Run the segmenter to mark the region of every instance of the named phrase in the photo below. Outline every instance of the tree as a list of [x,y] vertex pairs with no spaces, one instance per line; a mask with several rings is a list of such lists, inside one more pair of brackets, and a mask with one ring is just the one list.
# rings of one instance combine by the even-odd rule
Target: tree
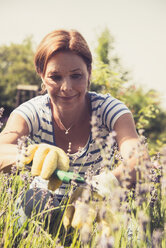
[[96,58],[92,75],[91,89],[103,93],[109,93],[120,100],[126,104],[133,114],[135,121],[137,129],[144,129],[144,134],[148,139],[148,140],[156,150],[156,141],[158,146],[162,146],[166,141],[165,135],[166,131],[165,118],[166,120],[166,112],[161,108],[160,103],[160,98],[159,93],[153,90],[149,90],[147,93],[143,91],[142,87],[137,87],[129,82],[129,72],[124,69],[121,65],[118,56],[114,56],[114,48],[113,44],[114,40],[110,34],[108,29],[105,29],[98,38],[98,44],[96,50]]
[[6,109],[12,109],[15,107],[16,97],[16,89],[17,85],[22,84],[28,85],[29,84],[34,85],[38,85],[42,84],[40,79],[37,75],[34,68],[33,61],[34,54],[33,47],[32,37],[29,37],[24,40],[22,44],[13,44],[13,43],[8,46],[4,45],[0,47],[0,106],[2,106]]
[[126,82],[128,82],[129,78],[129,71],[125,70],[121,64],[120,58],[119,58],[115,52],[114,43],[114,39],[110,32],[108,28],[105,28],[98,38],[98,44],[96,48],[95,49],[95,60],[93,73],[91,86],[91,90],[98,91],[105,93],[111,91],[113,95],[116,95],[117,93],[124,84]]
[[111,34],[108,28],[105,28],[98,38],[98,45],[95,50],[96,56],[96,60],[102,62],[103,64],[108,65],[110,70],[115,73],[119,75],[117,76],[123,81],[128,81],[129,77],[129,71],[126,70],[121,64],[121,60],[117,54],[116,54],[114,45],[115,41],[114,37]]

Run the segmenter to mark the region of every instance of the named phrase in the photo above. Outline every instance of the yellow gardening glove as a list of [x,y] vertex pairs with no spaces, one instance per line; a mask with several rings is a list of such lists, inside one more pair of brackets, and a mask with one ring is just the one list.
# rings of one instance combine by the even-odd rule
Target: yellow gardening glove
[[110,197],[112,192],[113,188],[118,186],[119,184],[118,180],[116,178],[113,174],[109,169],[104,169],[106,170],[101,171],[99,175],[96,175],[92,177],[91,182],[92,185],[99,195],[103,197]]
[[88,225],[91,228],[93,222],[97,214],[97,212],[95,208],[95,203],[92,201],[91,201],[87,203],[81,200],[83,194],[86,194],[86,189],[82,187],[78,187],[74,192],[71,197],[63,218],[63,224],[66,229],[71,226],[74,228],[78,228],[79,229],[83,228],[84,225]]
[[[83,199],[86,194],[87,189],[84,187],[80,187],[76,189],[71,197],[68,205],[64,215],[63,222],[64,226],[66,229],[71,226],[75,228],[81,229],[84,226],[88,226],[92,225],[93,222],[96,217],[98,222],[101,223],[99,216],[98,210],[102,207],[103,197],[109,197],[114,187],[118,185],[118,182],[114,175],[108,170],[104,170],[98,175],[92,177],[91,184],[94,187],[95,191],[88,193],[87,194],[89,194],[91,199],[88,203],[85,203]],[[108,217],[109,221],[114,215],[110,209],[109,214],[109,219]],[[106,220],[102,223],[105,227],[110,224],[108,223],[107,222],[107,217]]]
[[74,192],[70,199],[69,203],[65,211],[63,218],[63,224],[66,230],[71,226],[76,229],[80,231],[81,238],[85,238],[85,236],[90,236],[93,231],[93,225],[95,220],[97,225],[97,226],[100,231],[100,235],[104,236],[105,237],[109,237],[113,231],[114,223],[119,223],[119,220],[111,209],[111,205],[107,204],[106,204],[103,209],[103,197],[97,193],[95,192],[91,192],[89,201],[84,200],[85,196],[89,194],[86,188],[80,187],[79,186]]
[[50,145],[46,144],[42,143],[44,144],[35,144],[29,145],[27,149],[25,154],[20,159],[23,164],[29,164],[33,159],[31,171],[33,177],[34,176],[41,176],[44,180],[49,180],[48,187],[49,189],[54,190],[58,188],[61,184],[62,182],[56,177],[51,177],[56,168],[65,171],[69,170],[69,159],[66,153],[61,149],[55,146]]
[[75,209],[75,208],[74,204],[76,200],[80,197],[81,197],[82,194],[84,189],[83,187],[78,187],[74,192],[70,198],[69,203],[65,211],[63,219],[63,224],[66,229],[71,226],[71,223],[74,215]]
[[103,201],[99,202],[98,203],[98,210],[97,214],[96,221],[100,227],[101,231],[100,232],[101,235],[106,236],[110,236],[115,223],[120,223],[117,221],[119,221],[116,215],[112,209],[111,210],[111,205],[110,203],[105,205],[104,207]]
[[92,227],[93,221],[95,220],[97,213],[96,209],[95,208],[95,202],[91,202],[87,203],[80,201],[82,200],[77,200],[75,204],[75,211],[72,219],[71,226],[75,228],[81,229],[85,224],[89,226],[90,227]]

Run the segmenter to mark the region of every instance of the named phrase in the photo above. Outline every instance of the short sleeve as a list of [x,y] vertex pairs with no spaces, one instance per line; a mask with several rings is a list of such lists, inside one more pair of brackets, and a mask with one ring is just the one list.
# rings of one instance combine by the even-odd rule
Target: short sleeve
[[104,125],[105,125],[111,130],[113,129],[115,124],[118,119],[118,118],[127,113],[131,113],[131,112],[125,104],[119,100],[113,97],[108,95],[108,96],[104,102],[103,103],[101,108],[102,112],[102,121]]
[[40,128],[40,119],[39,119],[37,107],[34,100],[30,100],[22,104],[13,111],[13,113],[16,113],[22,116],[27,123],[29,130],[29,131],[32,135],[37,132]]
[[109,94],[100,94],[92,92],[90,94],[91,98],[92,112],[92,114],[98,117],[98,125],[107,127],[109,131],[113,130],[113,128],[116,122],[120,116],[127,113],[131,113],[131,112],[125,104],[119,100],[113,97]]

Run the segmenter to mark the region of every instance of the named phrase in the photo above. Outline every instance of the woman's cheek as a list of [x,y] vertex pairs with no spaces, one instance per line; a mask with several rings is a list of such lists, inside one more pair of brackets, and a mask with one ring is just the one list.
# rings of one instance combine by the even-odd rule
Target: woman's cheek
[[49,92],[56,92],[57,91],[59,87],[55,85],[54,86],[52,85],[46,84],[46,87]]

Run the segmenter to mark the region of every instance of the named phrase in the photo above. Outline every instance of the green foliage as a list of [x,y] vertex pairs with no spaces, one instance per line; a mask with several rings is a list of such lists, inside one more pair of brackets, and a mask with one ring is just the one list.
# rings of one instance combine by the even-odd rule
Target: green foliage
[[[165,243],[166,237],[165,227],[166,215],[166,149],[160,157],[151,158],[154,163],[150,171],[148,162],[142,163],[141,155],[142,151],[139,152],[140,158],[138,158],[138,170],[140,170],[142,177],[138,179],[134,189],[130,191],[126,188],[128,176],[126,167],[126,176],[122,183],[122,187],[116,187],[112,189],[111,195],[112,199],[104,199],[99,209],[101,221],[99,224],[96,219],[95,221],[92,232],[87,234],[87,230],[81,233],[77,230],[72,230],[69,232],[63,229],[62,222],[55,221],[57,231],[50,234],[48,229],[44,230],[44,223],[34,215],[26,221],[24,225],[19,229],[17,222],[19,217],[16,217],[16,201],[22,192],[27,192],[32,179],[30,173],[25,171],[13,171],[10,175],[0,174],[0,246],[5,247],[64,247],[113,247],[117,248],[124,247],[166,247]],[[132,85],[127,83],[127,77],[128,73],[123,70],[118,60],[110,56],[110,50],[114,47],[109,43],[113,41],[109,38],[108,31],[103,34],[105,38],[98,39],[100,47],[97,51],[99,56],[94,65],[91,89],[103,93],[110,93],[125,103],[132,112],[138,129],[144,129],[146,135],[152,144],[155,153],[166,141],[165,135],[166,131],[166,112],[161,109],[158,92],[150,91],[145,93],[141,87],[137,88]],[[26,39],[21,45],[13,44],[6,46],[0,47],[0,106],[6,107],[14,107],[16,88],[17,84],[41,84],[34,70],[33,61],[33,49],[31,39]],[[111,216],[107,215],[112,209],[115,219],[113,221]],[[128,232],[131,230],[132,232],[131,237]],[[65,206],[61,206],[63,211]],[[104,225],[105,221],[108,225]],[[120,159],[119,163],[123,162]]]
[[109,30],[107,29],[105,29],[102,33],[98,39],[98,44],[99,42],[98,48],[97,46],[96,51],[98,58],[98,60],[103,62],[104,64],[108,64],[110,63],[109,56],[110,51],[112,48],[113,38],[110,34]]
[[110,70],[109,65],[105,64],[101,61],[97,61],[97,62],[94,66],[94,68],[92,74],[91,90],[94,91],[96,91],[102,93],[110,93],[115,96],[119,91],[122,87],[124,83],[124,81],[121,81],[123,80],[119,78],[118,74]]
[[0,106],[6,107],[9,108],[14,108],[15,106],[16,89],[17,85],[22,84],[29,85],[27,84],[34,85],[40,85],[41,81],[37,75],[35,71],[33,63],[33,58],[34,56],[32,39],[33,38],[29,37],[24,40],[22,44],[12,44],[8,46],[4,45],[0,47]]
[[121,98],[121,100],[126,102],[131,110],[134,116],[136,123],[138,129],[142,129],[148,126],[149,124],[149,120],[153,119],[159,111],[158,100],[157,92],[153,91],[149,91],[146,93],[144,93],[142,88],[141,87],[137,88],[131,85],[126,89],[125,93],[121,92],[120,100]]
[[123,68],[122,64],[121,66],[121,61],[120,59],[115,52],[114,43],[114,38],[111,34],[108,28],[105,28],[98,38],[98,45],[95,50],[96,55],[96,59],[97,64],[98,62],[108,66],[112,73],[116,73],[118,76],[122,81],[126,81],[128,80],[129,72]]
[[160,105],[160,97],[158,91],[150,90],[145,93],[142,87],[137,87],[129,82],[129,73],[122,67],[120,63],[120,59],[116,56],[114,56],[113,38],[110,34],[108,29],[105,29],[101,34],[101,35],[98,39],[98,45],[96,49],[97,57],[96,62],[95,60],[92,76],[91,90],[103,93],[109,93],[120,100],[126,104],[131,111],[133,115],[136,125],[136,129],[144,129],[144,133],[150,143],[152,150],[159,150],[163,145],[166,141],[165,135],[166,131],[165,118],[166,120],[166,111],[163,110]]
[[[103,93],[109,93],[124,102],[129,108],[133,114],[137,129],[145,129],[145,135],[149,140],[154,150],[160,148],[166,141],[165,135],[166,131],[165,118],[166,120],[166,112],[160,106],[160,95],[155,91],[151,90],[145,93],[142,87],[137,87],[129,82],[129,72],[123,68],[120,62],[120,58],[115,54],[114,43],[114,39],[107,28],[98,36],[98,47],[95,49],[96,55],[95,61],[93,66],[91,87],[90,90]],[[32,38],[28,37],[20,44],[12,44],[8,46],[0,46],[0,106],[1,106],[10,111],[15,107],[16,93],[16,87],[20,84],[41,85],[41,80],[37,75],[34,68],[33,60],[34,52]]]

